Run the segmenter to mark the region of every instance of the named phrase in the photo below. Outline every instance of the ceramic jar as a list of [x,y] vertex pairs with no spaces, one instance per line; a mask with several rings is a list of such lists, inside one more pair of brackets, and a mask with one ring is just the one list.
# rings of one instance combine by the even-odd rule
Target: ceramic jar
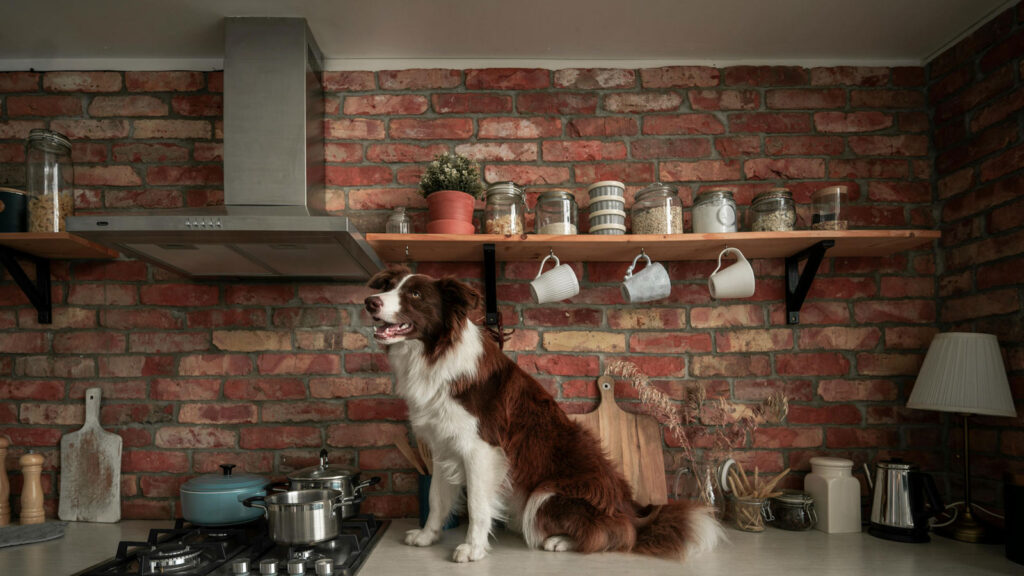
[[816,457],[809,460],[813,471],[804,478],[804,490],[813,498],[817,514],[817,529],[829,533],[848,533],[861,531],[861,484],[852,474],[853,461],[841,458]]

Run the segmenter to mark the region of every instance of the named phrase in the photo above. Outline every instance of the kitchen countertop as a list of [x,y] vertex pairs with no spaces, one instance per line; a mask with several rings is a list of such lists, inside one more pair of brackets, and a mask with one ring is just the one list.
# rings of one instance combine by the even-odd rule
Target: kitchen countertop
[[[713,551],[686,562],[682,571],[679,563],[627,554],[584,555],[526,550],[521,537],[500,531],[489,557],[477,563],[458,565],[448,560],[452,551],[465,535],[465,525],[446,532],[441,542],[430,548],[413,548],[400,543],[405,531],[415,526],[415,519],[394,520],[359,573],[366,576],[420,574],[487,576],[556,575],[582,573],[594,576],[609,575],[678,576],[682,573],[706,576],[717,574],[814,574],[818,576],[853,576],[879,574],[946,576],[1021,575],[1024,567],[1005,559],[1002,546],[966,544],[935,536],[929,544],[903,544],[881,540],[865,534],[828,535],[819,531],[791,532],[770,528],[757,535],[726,529],[729,541]],[[71,574],[113,556],[119,540],[144,540],[150,528],[171,526],[170,522],[131,520],[115,524],[69,523],[64,538],[52,541],[0,549],[0,564],[4,573],[22,576],[54,576]]]

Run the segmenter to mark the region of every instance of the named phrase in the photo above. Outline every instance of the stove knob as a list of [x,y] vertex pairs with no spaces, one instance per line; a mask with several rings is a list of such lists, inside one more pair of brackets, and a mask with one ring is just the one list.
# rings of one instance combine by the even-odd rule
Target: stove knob
[[277,574],[277,561],[272,559],[265,559],[260,561],[259,572],[261,576],[273,576]]
[[249,559],[241,559],[233,562],[232,565],[232,574],[237,575],[244,575],[249,574]]
[[288,561],[287,568],[287,572],[290,576],[293,575],[303,575],[305,572],[305,567],[303,559],[293,559]]
[[315,566],[315,572],[317,576],[329,576],[333,574],[333,560],[329,558],[323,558],[316,561]]

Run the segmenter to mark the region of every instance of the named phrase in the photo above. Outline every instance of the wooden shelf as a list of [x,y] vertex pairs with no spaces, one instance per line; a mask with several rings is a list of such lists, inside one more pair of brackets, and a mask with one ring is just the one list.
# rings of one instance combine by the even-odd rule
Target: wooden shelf
[[0,246],[5,246],[19,252],[47,259],[113,259],[118,257],[118,252],[67,232],[58,232],[54,233],[0,233]]
[[400,262],[405,260],[454,262],[481,261],[483,257],[482,246],[489,243],[495,245],[495,256],[498,261],[525,261],[541,259],[553,250],[560,260],[568,262],[590,261],[619,262],[632,261],[642,248],[655,261],[714,260],[726,245],[740,249],[747,258],[785,258],[801,252],[825,240],[833,240],[835,245],[827,251],[827,257],[883,257],[925,245],[940,237],[939,231],[923,230],[852,230],[836,231],[746,232],[722,234],[640,235],[603,236],[599,235],[534,235],[510,237],[497,235],[379,234],[367,234],[366,239],[383,261]]

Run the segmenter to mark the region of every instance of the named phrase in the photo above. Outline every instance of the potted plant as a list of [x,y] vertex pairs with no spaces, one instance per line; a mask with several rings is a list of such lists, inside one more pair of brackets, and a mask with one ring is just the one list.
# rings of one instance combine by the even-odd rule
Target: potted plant
[[427,229],[427,233],[471,234],[475,232],[472,220],[476,197],[482,193],[483,187],[478,166],[475,162],[463,156],[444,153],[435,157],[428,165],[421,178],[420,189],[427,201],[429,218]]

